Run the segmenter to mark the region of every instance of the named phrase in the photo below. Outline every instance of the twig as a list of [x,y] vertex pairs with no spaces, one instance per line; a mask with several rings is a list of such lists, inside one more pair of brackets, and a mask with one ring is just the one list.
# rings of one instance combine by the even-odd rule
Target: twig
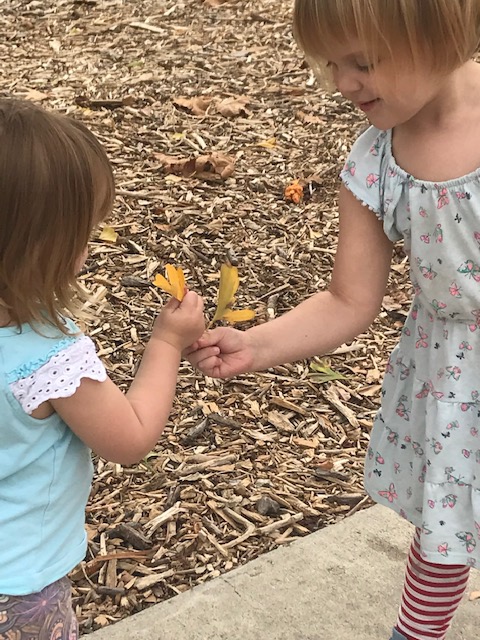
[[304,513],[296,513],[298,514],[284,516],[280,521],[276,521],[263,527],[259,528],[259,532],[263,534],[267,535],[273,532],[286,526],[289,526],[296,523],[300,521],[304,518]]
[[163,34],[167,34],[166,30],[156,26],[141,22],[133,22],[129,23],[130,27],[139,29],[146,30],[156,33]]

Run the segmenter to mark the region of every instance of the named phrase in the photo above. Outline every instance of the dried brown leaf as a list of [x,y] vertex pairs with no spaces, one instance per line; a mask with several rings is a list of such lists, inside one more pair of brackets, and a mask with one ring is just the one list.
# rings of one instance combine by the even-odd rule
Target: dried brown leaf
[[216,108],[218,112],[222,115],[226,117],[232,117],[240,115],[247,113],[246,108],[250,101],[248,97],[238,97],[236,98],[227,98],[216,104]]
[[186,98],[178,97],[173,99],[173,103],[178,107],[186,110],[190,112],[194,115],[200,116],[204,116],[206,114],[207,110],[211,103],[212,99],[213,98],[201,96],[196,96],[198,97]]
[[184,158],[177,156],[172,156],[161,153],[154,153],[155,157],[160,163],[167,173],[180,175],[186,177],[195,177],[200,179],[218,181],[219,179],[224,180],[228,178],[233,174],[235,167],[235,159],[219,152],[214,152],[210,154]]

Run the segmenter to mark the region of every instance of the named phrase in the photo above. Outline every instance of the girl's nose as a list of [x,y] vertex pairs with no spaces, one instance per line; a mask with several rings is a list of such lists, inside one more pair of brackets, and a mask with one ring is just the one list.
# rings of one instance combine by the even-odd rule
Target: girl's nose
[[335,85],[340,93],[345,96],[348,97],[357,92],[361,89],[363,85],[361,76],[361,72],[350,68],[348,69],[335,69],[333,73],[333,78]]

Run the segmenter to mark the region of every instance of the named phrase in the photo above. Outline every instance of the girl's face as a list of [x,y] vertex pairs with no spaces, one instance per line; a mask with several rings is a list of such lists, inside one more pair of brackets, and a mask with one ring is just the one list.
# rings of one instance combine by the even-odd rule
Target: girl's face
[[[88,245],[87,245],[77,260],[75,264],[75,273],[78,274],[83,268],[88,257]],[[107,182],[105,181],[101,183],[101,185],[98,194],[98,202],[102,203],[106,201],[107,195]],[[98,224],[104,220],[105,216],[105,211],[98,209],[96,213],[93,217],[94,223],[94,227],[92,231],[96,228]]]
[[352,38],[346,43],[338,43],[329,47],[327,65],[332,74],[335,85],[343,96],[364,112],[370,123],[382,130],[390,129],[411,120],[433,101],[441,88],[441,78],[436,74],[432,74],[427,65],[424,69],[414,68],[408,58],[404,61],[400,58],[394,61],[386,57],[375,61],[369,60],[367,54],[363,52],[359,41]]

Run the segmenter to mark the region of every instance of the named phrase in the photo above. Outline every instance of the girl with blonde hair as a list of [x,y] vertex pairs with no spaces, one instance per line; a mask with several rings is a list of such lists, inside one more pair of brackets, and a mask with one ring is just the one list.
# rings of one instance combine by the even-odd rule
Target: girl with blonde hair
[[480,66],[472,60],[480,42],[480,0],[295,0],[294,33],[309,62],[322,78],[328,75],[344,97],[363,111],[371,126],[357,138],[341,176],[339,200],[340,226],[337,252],[330,286],[273,321],[244,331],[221,327],[209,332],[189,349],[189,360],[209,376],[227,377],[330,351],[366,330],[380,310],[389,272],[393,244],[402,239],[410,261],[413,301],[399,341],[389,359],[382,389],[382,403],[373,427],[365,468],[365,488],[372,498],[412,522],[417,527],[408,558],[404,591],[392,640],[443,639],[466,587],[470,567],[480,567]]

